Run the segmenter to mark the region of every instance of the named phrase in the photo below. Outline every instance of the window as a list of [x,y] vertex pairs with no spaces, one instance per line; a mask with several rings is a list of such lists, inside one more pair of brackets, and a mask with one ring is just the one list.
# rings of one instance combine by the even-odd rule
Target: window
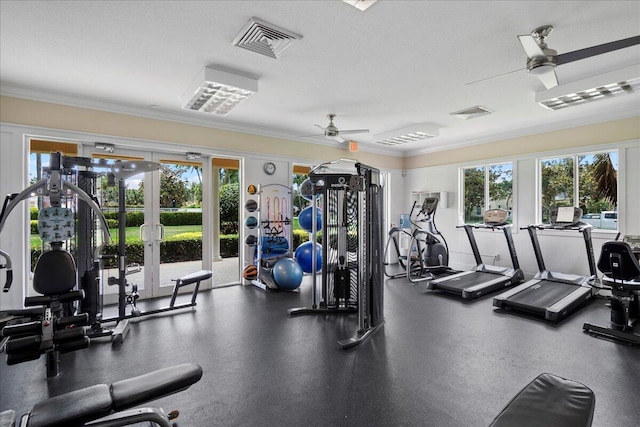
[[483,211],[490,209],[500,208],[509,211],[508,222],[512,223],[513,198],[513,167],[512,163],[502,163],[500,164],[495,164],[471,167],[462,169],[463,195],[462,212],[465,223],[474,223],[481,222],[483,218]]
[[579,206],[583,212],[582,222],[591,223],[595,229],[618,229],[617,195],[618,151],[607,151],[587,154],[579,154],[539,160],[540,185],[539,194],[540,207],[539,216],[543,222],[547,222],[552,208],[562,206]]

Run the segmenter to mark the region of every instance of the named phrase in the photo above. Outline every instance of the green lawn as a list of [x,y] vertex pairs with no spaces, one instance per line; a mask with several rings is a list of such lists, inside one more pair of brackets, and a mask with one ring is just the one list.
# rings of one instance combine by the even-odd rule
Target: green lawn
[[[178,234],[194,232],[202,234],[202,226],[196,225],[186,225],[184,226],[165,226],[165,239],[168,239]],[[126,227],[126,241],[133,243],[140,243],[140,231],[139,227]],[[31,248],[40,246],[40,237],[36,234],[32,234],[30,237]],[[110,229],[112,241],[117,241],[118,237],[118,229]]]
[[[187,233],[202,233],[202,225],[185,225],[183,226],[165,226],[165,239],[168,239],[178,234]],[[140,231],[139,227],[126,227],[126,241],[133,243],[141,242],[139,237]],[[39,247],[41,243],[40,240],[39,235],[33,233],[30,237],[30,243],[32,248]],[[111,236],[113,241],[117,241],[118,235],[118,229],[110,229]],[[300,229],[297,216],[292,221],[293,230]]]

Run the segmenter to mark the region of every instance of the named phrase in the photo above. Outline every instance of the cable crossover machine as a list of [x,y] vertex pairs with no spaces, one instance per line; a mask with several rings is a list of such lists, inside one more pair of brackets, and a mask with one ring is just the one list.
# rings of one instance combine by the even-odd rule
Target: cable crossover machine
[[[352,160],[342,159],[321,164],[310,170],[309,178],[313,186],[313,196],[321,195],[320,204],[323,219],[322,232],[323,243],[322,248],[322,284],[317,284],[316,267],[316,234],[314,229],[311,235],[313,245],[312,292],[312,307],[290,309],[288,314],[358,314],[358,330],[355,336],[337,342],[343,348],[353,347],[367,339],[383,325],[383,265],[382,222],[383,198],[380,171]],[[317,206],[313,203],[313,215],[315,219]]]

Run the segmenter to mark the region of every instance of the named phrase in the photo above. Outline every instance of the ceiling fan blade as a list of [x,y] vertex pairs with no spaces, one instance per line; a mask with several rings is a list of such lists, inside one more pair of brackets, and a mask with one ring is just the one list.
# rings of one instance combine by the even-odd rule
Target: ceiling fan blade
[[540,46],[532,35],[519,35],[518,38],[522,46],[526,53],[528,58],[542,57],[546,56],[542,50]]
[[315,126],[319,128],[324,132],[325,130],[325,128],[319,125],[315,124]]
[[296,138],[300,138],[315,137],[321,137],[325,136],[324,133],[322,134],[314,134],[302,135],[296,136]]
[[355,134],[364,133],[368,133],[371,131],[367,129],[361,129],[359,130],[339,130],[340,134]]
[[347,141],[338,135],[335,136],[327,136],[327,139],[331,139],[336,141],[340,143],[343,143]]
[[555,72],[555,69],[551,68],[550,70],[544,73],[538,74],[537,73],[537,77],[540,79],[547,89],[550,89],[558,85],[558,81],[557,76]]
[[524,68],[519,68],[521,69],[513,70],[508,72],[477,80],[470,82],[464,84],[466,85],[470,85],[481,82],[486,81],[511,74],[518,72],[524,71],[526,69]]
[[598,55],[625,48],[640,44],[640,35],[628,38],[619,40],[569,52],[557,55],[557,65],[564,64]]

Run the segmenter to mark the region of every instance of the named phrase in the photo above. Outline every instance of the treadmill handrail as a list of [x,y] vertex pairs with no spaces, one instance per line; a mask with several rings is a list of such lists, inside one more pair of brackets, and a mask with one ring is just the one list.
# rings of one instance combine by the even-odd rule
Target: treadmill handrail
[[520,227],[521,230],[528,230],[540,272],[547,271],[545,266],[537,236],[536,230],[578,231],[582,234],[585,244],[585,248],[587,253],[588,263],[590,274],[589,278],[597,278],[597,273],[593,245],[591,237],[592,226],[593,225],[581,222],[564,225],[552,224],[531,224],[525,227]]

